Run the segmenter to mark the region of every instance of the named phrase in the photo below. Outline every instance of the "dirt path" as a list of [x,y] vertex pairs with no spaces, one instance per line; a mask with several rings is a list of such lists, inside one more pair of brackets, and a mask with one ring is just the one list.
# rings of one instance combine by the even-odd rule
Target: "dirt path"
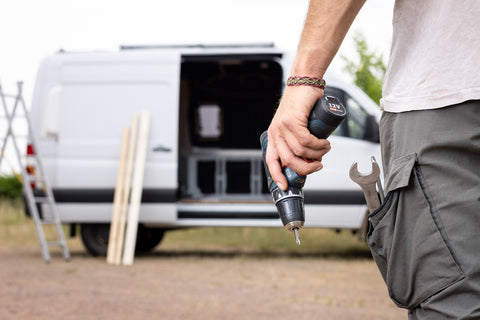
[[88,256],[83,249],[72,250],[72,262],[65,263],[59,255],[54,256],[51,263],[47,265],[42,260],[38,248],[16,249],[2,247],[0,251],[0,320],[21,319],[163,319],[310,319],[336,320],[349,319],[406,319],[406,312],[396,308],[388,298],[384,284],[372,260],[367,258],[333,258],[301,256],[293,257],[280,254],[266,255],[244,252],[206,252],[156,251],[150,255],[136,258],[133,267],[116,267],[107,265],[104,259]]

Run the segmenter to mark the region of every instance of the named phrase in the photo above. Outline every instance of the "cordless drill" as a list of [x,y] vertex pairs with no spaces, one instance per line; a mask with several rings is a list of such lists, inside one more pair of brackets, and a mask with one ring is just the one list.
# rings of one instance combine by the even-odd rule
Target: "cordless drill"
[[[273,180],[265,160],[265,156],[268,143],[268,139],[267,130],[260,135],[260,141],[264,165],[266,173],[269,191],[277,208],[278,213],[283,224],[286,229],[294,232],[296,243],[300,245],[299,229],[303,227],[305,222],[304,203],[304,197],[302,189],[306,180],[305,176],[300,175],[288,167],[282,170],[288,182],[288,186],[286,191],[282,191]],[[325,95],[315,104],[310,114],[307,127],[313,135],[320,139],[326,139],[340,124],[345,118],[347,114],[344,106],[336,97]]]

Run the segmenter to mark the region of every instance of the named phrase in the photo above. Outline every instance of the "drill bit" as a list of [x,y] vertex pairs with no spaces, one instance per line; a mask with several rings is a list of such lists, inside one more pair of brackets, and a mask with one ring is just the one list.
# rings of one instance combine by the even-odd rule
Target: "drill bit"
[[294,231],[295,238],[297,245],[300,245],[300,241],[299,230],[298,228],[293,228],[293,233]]

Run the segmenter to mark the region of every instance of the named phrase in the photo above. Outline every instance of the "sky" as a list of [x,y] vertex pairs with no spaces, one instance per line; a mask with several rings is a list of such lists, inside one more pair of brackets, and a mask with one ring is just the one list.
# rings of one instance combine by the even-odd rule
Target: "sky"
[[[5,91],[15,91],[17,81],[24,81],[27,105],[32,92],[37,68],[42,58],[63,49],[70,51],[117,50],[120,45],[131,44],[251,43],[256,42],[272,42],[282,49],[294,51],[298,42],[308,6],[308,0],[244,0],[240,1],[226,0],[155,0],[1,0],[0,8],[0,81]],[[339,53],[351,57],[355,56],[351,39],[353,32],[361,32],[366,38],[369,45],[376,50],[383,53],[387,60],[391,39],[391,20],[394,0],[368,0],[357,17]],[[340,62],[336,57],[332,66]]]

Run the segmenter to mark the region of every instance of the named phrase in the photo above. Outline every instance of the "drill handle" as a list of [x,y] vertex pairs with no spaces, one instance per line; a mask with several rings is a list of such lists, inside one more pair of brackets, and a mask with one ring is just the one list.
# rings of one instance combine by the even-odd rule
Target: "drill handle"
[[[267,178],[268,187],[270,192],[278,188],[278,187],[272,178],[265,159],[266,155],[266,151],[268,143],[268,138],[267,131],[264,131],[260,137],[262,153],[263,161]],[[293,187],[299,188],[303,188],[307,177],[300,175],[293,170],[287,167],[283,169],[282,168],[282,172],[286,178],[288,183],[288,186]]]

